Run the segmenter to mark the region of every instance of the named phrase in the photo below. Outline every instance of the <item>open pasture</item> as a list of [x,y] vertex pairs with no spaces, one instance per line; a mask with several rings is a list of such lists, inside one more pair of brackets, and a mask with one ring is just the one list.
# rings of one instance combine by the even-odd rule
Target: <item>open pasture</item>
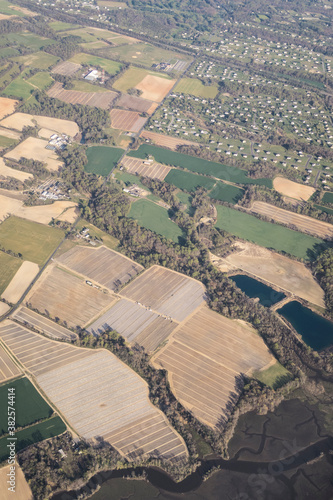
[[43,48],[56,43],[54,40],[40,36],[34,33],[27,31],[24,32],[18,33],[15,32],[6,34],[6,38],[11,44],[15,44],[22,45],[27,49],[27,48],[34,52],[38,51]]
[[39,385],[45,393],[79,434],[90,441],[102,437],[125,456],[133,458],[144,453],[153,456],[161,456],[168,459],[183,458],[188,454],[183,441],[175,431],[171,428],[163,414],[149,402],[147,384],[134,372],[114,355],[105,350],[95,350],[79,348],[47,339],[7,320],[0,328],[0,336],[15,354],[23,365],[36,376]]
[[323,239],[333,238],[333,227],[331,224],[300,214],[287,211],[264,202],[256,201],[251,205],[251,211],[267,217],[275,222],[282,224],[286,224],[294,226],[300,231],[317,236]]
[[175,243],[179,243],[184,236],[183,232],[175,222],[170,219],[167,209],[148,200],[144,199],[140,199],[133,202],[129,212],[128,217],[135,219],[139,225],[154,232],[174,241]]
[[104,69],[110,76],[115,76],[121,69],[123,65],[121,63],[100,57],[96,54],[97,55],[93,55],[82,53],[78,53],[73,56],[69,61],[70,62],[82,65],[97,67]]
[[0,149],[1,151],[5,148],[13,146],[17,141],[15,139],[4,136],[0,134]]
[[157,102],[161,102],[170,91],[174,85],[176,81],[174,80],[170,80],[149,74],[144,77],[142,81],[136,85],[136,88],[142,92],[141,95],[142,98]]
[[78,336],[70,330],[67,329],[39,314],[23,306],[21,306],[13,312],[12,318],[21,323],[26,327],[35,329],[44,334],[52,339],[57,340],[63,340],[68,341],[75,340]]
[[21,75],[9,83],[9,84],[2,92],[3,95],[13,98],[13,97],[22,100],[28,100],[35,88],[26,81],[23,74]]
[[249,241],[270,249],[278,250],[305,260],[314,260],[317,254],[323,246],[323,240],[271,223],[260,220],[253,216],[230,208],[218,205],[217,207],[218,217],[216,227],[224,230],[238,237]]
[[12,304],[16,304],[32,281],[35,278],[39,271],[39,266],[35,263],[27,261],[24,261],[16,273],[3,293],[2,292],[1,298]]
[[21,260],[8,254],[4,252],[0,251],[0,296],[2,294],[9,284],[19,269],[22,263]]
[[50,86],[54,80],[53,79],[47,72],[38,72],[27,80],[28,83],[41,90],[43,90]]
[[210,98],[214,99],[218,92],[218,87],[215,85],[205,85],[199,80],[195,78],[182,78],[175,88],[175,92],[177,92],[185,94],[189,94],[197,97]]
[[138,174],[139,176],[143,176],[163,181],[169,172],[170,168],[164,165],[159,164],[154,162],[154,163],[146,164],[144,163],[148,163],[136,158],[129,157],[125,156],[122,161],[122,165],[129,173],[134,174]]
[[187,321],[178,329],[169,342],[153,359],[153,363],[156,367],[166,369],[172,390],[179,401],[187,408],[192,411],[196,418],[211,427],[216,428],[225,423],[228,417],[228,403],[238,397],[242,384],[240,380],[243,374],[249,375],[255,370],[259,370],[270,364],[274,359],[261,338],[254,329],[242,322],[235,320],[231,320],[212,311],[206,307],[202,307]]
[[12,60],[16,61],[25,66],[34,68],[44,70],[48,69],[59,61],[59,58],[55,56],[42,51],[37,52],[21,56],[16,57]]
[[60,82],[56,82],[47,92],[48,96],[52,98],[58,99],[64,102],[72,104],[80,104],[89,106],[94,107],[98,107],[102,109],[107,109],[110,107],[117,96],[117,93],[111,91],[105,92],[84,92],[72,90],[64,90],[62,85]]
[[11,129],[22,131],[23,127],[28,126],[34,126],[37,124],[38,127],[45,128],[49,130],[55,131],[61,134],[65,134],[73,137],[79,132],[79,128],[76,122],[68,120],[50,117],[17,112],[14,114],[1,121],[1,126]]
[[138,132],[143,127],[147,120],[147,118],[141,117],[139,113],[134,111],[122,110],[118,109],[114,109],[110,111],[111,125],[114,129],[119,129],[131,132]]
[[142,271],[143,267],[127,257],[104,246],[97,249],[87,247],[77,246],[56,259],[62,265],[72,270],[85,276],[93,281],[102,285],[113,291],[135,277],[138,273]]
[[52,73],[59,74],[65,76],[72,76],[82,67],[81,64],[76,63],[68,61],[62,61],[54,67],[51,72]]
[[169,183],[177,187],[182,190],[185,190],[189,192],[195,192],[198,187],[203,187],[208,190],[212,189],[217,182],[213,179],[207,177],[176,169],[170,169],[164,180]]
[[78,206],[74,202],[58,200],[53,203],[48,205],[26,206],[21,206],[13,213],[17,216],[33,221],[44,224],[49,224],[53,218],[56,219],[61,219],[61,216],[64,212],[64,217],[69,208]]
[[216,200],[225,201],[232,204],[236,204],[243,196],[245,191],[235,186],[221,182],[218,182],[213,189],[209,194],[211,198]]
[[276,177],[273,182],[273,186],[276,191],[285,196],[297,199],[306,201],[312,196],[315,191],[315,188],[297,183],[285,178],[280,177]]
[[[21,375],[22,372],[20,368],[15,364],[11,358],[3,348],[0,344],[0,382],[1,384],[6,381]],[[3,395],[2,401],[4,402],[7,395]],[[1,396],[1,390],[0,393]]]
[[121,291],[121,295],[159,313],[178,321],[182,321],[194,311],[198,306],[204,302],[205,291],[204,287],[200,282],[186,276],[162,267],[155,265],[147,270]]
[[0,224],[0,239],[5,250],[11,250],[17,254],[21,254],[24,260],[28,260],[36,263],[40,266],[44,264],[59,244],[64,237],[63,231],[59,229],[50,227],[37,223],[16,217],[12,215]]
[[88,331],[95,335],[101,334],[108,329],[114,329],[128,341],[133,344],[138,344],[144,347],[148,351],[154,351],[160,343],[162,343],[172,332],[178,324],[172,320],[168,319],[164,316],[152,311],[148,308],[126,299],[121,299],[105,313],[89,326]]
[[7,138],[16,141],[20,139],[20,134],[17,132],[13,130],[10,130],[5,128],[0,125],[0,136],[3,138]]
[[108,176],[111,171],[117,164],[119,160],[124,152],[124,150],[120,148],[101,146],[93,146],[87,148],[86,153],[89,162],[85,166],[85,170],[88,172],[103,176]]
[[178,146],[183,145],[193,145],[197,143],[190,141],[184,139],[167,136],[163,134],[152,132],[148,130],[143,130],[139,137],[150,140],[158,146],[164,147],[172,150],[176,150]]
[[53,150],[46,149],[48,142],[38,138],[33,137],[29,137],[26,139],[12,150],[5,154],[4,158],[13,159],[19,161],[22,157],[26,158],[40,161],[46,163],[46,167],[51,171],[57,171],[62,164],[57,155]]
[[127,109],[141,113],[146,112],[149,114],[152,114],[156,108],[157,104],[145,99],[139,97],[126,94],[121,94],[120,98],[117,101],[117,106],[121,108]]
[[[16,462],[15,477],[15,494],[19,500],[33,500],[33,496],[30,487],[27,482],[20,466]],[[8,486],[7,482],[10,471],[10,465],[0,468],[0,491],[2,491],[2,500],[12,500],[13,493],[8,490]]]
[[4,117],[13,113],[18,102],[17,100],[7,98],[3,97],[0,97],[0,119],[4,118]]
[[30,304],[41,313],[49,315],[52,318],[59,318],[71,327],[82,326],[91,321],[97,316],[101,314],[104,309],[111,306],[115,299],[108,293],[104,293],[101,290],[87,284],[84,279],[77,276],[67,271],[51,265],[49,268],[36,283],[27,297],[26,302]]
[[171,82],[170,77],[166,74],[152,71],[141,68],[131,66],[114,82],[113,87],[117,90],[123,92],[127,92],[128,90],[133,88],[137,88],[137,85],[141,83],[144,79],[148,75],[164,79],[168,82]]
[[[14,214],[20,209],[23,204],[22,200],[17,199],[0,194],[0,221],[4,220],[7,217]],[[1,160],[3,161],[1,158],[0,162],[1,164]]]

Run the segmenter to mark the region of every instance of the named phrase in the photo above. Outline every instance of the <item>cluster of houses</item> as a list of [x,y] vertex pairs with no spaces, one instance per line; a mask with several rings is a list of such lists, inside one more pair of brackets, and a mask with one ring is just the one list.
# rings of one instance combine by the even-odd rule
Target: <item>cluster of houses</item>
[[52,134],[46,147],[46,149],[53,150],[63,150],[66,146],[66,145],[71,143],[72,141],[70,137],[65,134],[59,134],[53,133],[55,134]]
[[49,180],[48,180],[38,187],[38,191],[40,194],[39,199],[44,200],[58,200],[66,198],[70,198],[62,192],[61,187],[59,181],[56,181],[52,179],[51,179]]

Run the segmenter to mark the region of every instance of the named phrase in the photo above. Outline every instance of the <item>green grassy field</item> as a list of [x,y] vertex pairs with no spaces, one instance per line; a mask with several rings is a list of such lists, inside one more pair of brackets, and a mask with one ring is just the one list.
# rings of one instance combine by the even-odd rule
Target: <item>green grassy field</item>
[[60,21],[55,21],[48,23],[48,24],[55,32],[68,30],[79,27],[76,25]]
[[136,220],[140,226],[141,226],[174,241],[179,244],[179,240],[184,236],[182,230],[173,222],[169,218],[168,211],[164,208],[144,199],[141,199],[132,203],[128,216]]
[[253,184],[264,185],[270,188],[272,187],[272,183],[271,179],[252,179],[247,176],[247,172],[238,168],[194,157],[147,144],[143,144],[137,150],[129,151],[128,156],[144,159],[148,155],[153,155],[156,161],[167,165],[178,166],[197,173],[209,175],[217,178],[235,183],[244,184]]
[[53,55],[46,53],[40,50],[39,52],[26,55],[13,58],[14,60],[27,66],[32,67],[38,69],[47,69],[52,66],[56,64],[59,60],[59,58]]
[[199,175],[175,169],[171,169],[165,178],[164,181],[177,187],[182,190],[187,190],[185,191],[191,192],[195,191],[199,187],[203,187],[208,190],[212,189],[216,181],[213,179]]
[[[4,403],[7,401],[9,388],[15,388],[15,395],[16,427],[25,427],[43,419],[48,418],[52,415],[53,411],[52,409],[35,388],[26,377],[9,382],[4,385],[0,386],[0,401]],[[0,408],[0,435],[7,434],[7,422],[8,418],[7,411],[7,405],[2,404]]]
[[120,70],[122,68],[122,64],[118,62],[88,54],[82,53],[78,53],[73,56],[70,61],[75,63],[95,66],[99,66],[112,76],[116,75]]
[[36,263],[42,266],[55,249],[60,242],[64,237],[64,231],[24,219],[12,216],[0,224],[0,239],[5,250],[10,250],[17,254],[21,254],[24,260],[28,260]]
[[22,75],[20,75],[7,86],[2,93],[4,96],[13,97],[11,96],[21,99],[25,100],[28,99],[35,88],[24,80]]
[[[16,453],[30,445],[61,434],[66,431],[66,426],[60,417],[56,416],[42,422],[31,426],[17,432],[14,436],[17,438],[16,445]],[[6,460],[8,456],[8,449],[7,447],[8,441],[6,436],[0,439],[0,462]]]
[[161,77],[168,79],[171,79],[168,75],[147,70],[142,68],[130,67],[114,82],[113,87],[117,90],[124,92],[128,91],[129,89],[133,88],[142,81],[145,76],[149,75]]
[[285,252],[296,257],[306,260],[314,260],[319,252],[325,247],[323,240],[274,224],[260,220],[253,216],[224,206],[217,205],[218,218],[216,226],[238,237],[252,242],[264,247]]
[[10,146],[19,141],[15,140],[17,139],[10,138],[0,135],[0,147],[1,147],[5,148]]
[[86,152],[88,160],[88,164],[85,166],[85,170],[90,173],[94,173],[103,176],[107,176],[118,161],[124,152],[124,150],[120,148],[116,148],[99,146],[93,146],[88,148]]
[[2,59],[15,56],[19,54],[19,52],[15,49],[11,47],[2,47],[1,50],[0,54],[0,58]]
[[213,85],[209,86],[203,85],[201,81],[197,79],[193,78],[183,78],[178,84],[175,89],[175,92],[186,94],[188,94],[199,97],[206,98],[215,98],[218,92],[218,87]]
[[242,198],[244,193],[242,189],[236,187],[222,182],[218,182],[214,188],[208,195],[213,199],[227,202],[232,204],[236,204],[238,200]]
[[276,360],[276,363],[270,367],[265,370],[261,371],[254,372],[253,377],[257,379],[266,385],[276,389],[284,384],[291,379],[291,373],[285,368]]
[[46,88],[51,85],[54,80],[53,79],[47,72],[39,72],[27,80],[28,83],[40,89],[40,90],[44,90]]
[[109,92],[109,90],[102,86],[92,84],[87,81],[79,80],[75,80],[72,82],[74,86],[72,90],[78,91],[89,92]]
[[12,33],[6,34],[6,38],[8,39],[10,43],[13,43],[21,45],[34,51],[38,51],[43,47],[56,43],[55,40],[45,38],[29,32],[24,32],[22,33]]
[[2,294],[20,267],[23,261],[10,255],[0,251],[0,295]]
[[325,203],[333,204],[333,193],[329,192],[325,193],[322,199],[322,202]]
[[313,206],[319,210],[323,212],[327,213],[331,215],[333,215],[333,209],[328,208],[320,205],[314,204]]
[[22,17],[25,15],[24,13],[17,10],[13,9],[13,5],[12,5],[8,2],[5,0],[0,0],[0,12],[1,14],[10,15],[14,15]]
[[89,230],[89,234],[90,234],[92,238],[97,237],[97,238],[102,240],[104,245],[111,249],[113,249],[117,247],[119,243],[119,240],[106,233],[95,226],[83,220],[80,220],[76,227],[78,231],[82,230],[84,228],[88,228]]
[[120,171],[115,174],[116,179],[123,181],[127,186],[135,184],[139,186],[139,187],[148,191],[150,190],[140,182],[140,177],[133,174],[127,173],[129,172]]

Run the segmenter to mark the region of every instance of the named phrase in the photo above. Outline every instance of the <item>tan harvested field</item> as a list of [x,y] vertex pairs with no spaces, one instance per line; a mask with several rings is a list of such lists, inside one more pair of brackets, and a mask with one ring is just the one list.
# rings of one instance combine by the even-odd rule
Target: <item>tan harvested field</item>
[[113,290],[126,283],[143,270],[143,267],[130,259],[117,252],[102,246],[97,249],[86,247],[76,246],[58,258],[57,261],[70,269],[81,274],[94,281],[112,290]]
[[10,306],[9,305],[5,303],[0,301],[0,316],[8,312],[10,308]]
[[140,83],[134,87],[142,91],[141,97],[149,100],[157,102],[161,102],[164,98],[170,91],[176,82],[176,80],[170,80],[156,76],[152,75],[146,75]]
[[0,119],[4,118],[4,117],[13,113],[18,102],[18,101],[13,99],[2,97],[0,97]]
[[6,159],[7,158],[13,159],[18,161],[22,157],[26,158],[40,161],[45,162],[48,169],[52,171],[57,171],[60,166],[62,166],[62,162],[58,158],[55,152],[46,148],[48,142],[41,139],[32,137],[29,137],[21,143],[12,150],[5,155]]
[[21,369],[15,364],[7,353],[3,348],[4,347],[0,346],[0,383],[2,383],[8,380],[16,377],[22,373]]
[[[67,209],[73,206],[75,211],[76,203],[69,201],[64,201],[58,200],[51,204],[47,205],[34,206],[30,207],[26,206],[21,206],[15,213],[17,216],[31,220],[39,223],[48,224],[53,218],[62,220],[66,220]],[[61,214],[65,213],[64,214],[65,219],[61,219]]]
[[159,266],[154,265],[129,284],[121,291],[121,295],[125,297],[168,317],[175,319],[177,321],[182,321],[195,310],[198,306],[204,302],[205,288],[200,282],[181,274]]
[[283,195],[301,200],[307,201],[312,195],[315,191],[315,188],[297,183],[287,179],[280,177],[276,177],[273,181],[273,185],[274,189]]
[[178,145],[198,145],[196,143],[178,138],[173,137],[157,133],[148,131],[149,130],[143,130],[140,136],[145,139],[149,139],[155,144],[159,146],[168,148],[176,151]]
[[[16,179],[22,182],[33,177],[33,175],[32,174],[17,170],[9,167],[5,165],[3,158],[0,158],[0,177],[11,177]],[[0,214],[1,212],[1,201],[0,203]]]
[[66,76],[71,76],[75,74],[81,67],[81,65],[79,64],[68,61],[63,61],[65,62],[61,62],[54,67],[51,72],[52,73],[58,74]]
[[24,203],[20,200],[2,195],[1,193],[0,195],[0,221],[1,221],[10,215],[16,213],[23,204]]
[[35,263],[27,261],[24,261],[1,296],[3,300],[4,299],[13,304],[16,304],[23,294],[27,288],[39,272],[39,266]]
[[121,299],[105,313],[92,324],[88,329],[89,332],[97,335],[103,333],[106,329],[110,328],[115,330],[123,336],[129,342],[133,344],[137,343],[142,346],[148,351],[154,351],[172,332],[179,323],[169,319],[164,316],[152,311],[148,308],[126,299]]
[[264,202],[256,201],[252,204],[251,211],[260,214],[272,219],[275,222],[283,224],[293,225],[300,231],[325,239],[333,237],[333,227],[331,224],[315,219],[311,217],[287,211]]
[[4,127],[17,130],[22,131],[23,127],[28,126],[35,126],[35,124],[42,128],[62,134],[63,133],[72,137],[79,133],[79,128],[77,124],[73,121],[55,118],[51,117],[27,114],[28,113],[21,113],[17,112],[3,120],[2,119],[1,125]]
[[146,161],[126,156],[122,159],[122,164],[126,169],[129,173],[136,174],[147,177],[157,179],[161,181],[165,178],[171,169],[167,166],[157,163],[153,163],[145,164]]
[[136,96],[132,96],[127,94],[122,94],[117,102],[117,106],[142,113],[143,112],[152,113],[156,108],[156,104],[151,101]]
[[63,327],[39,314],[23,306],[21,306],[13,313],[12,318],[21,323],[25,326],[29,328],[33,328],[44,334],[49,337],[56,340],[68,340],[66,341],[74,340],[78,337],[76,334],[68,329]]
[[271,364],[274,360],[260,336],[249,326],[242,322],[235,320],[231,320],[203,306],[173,334],[168,344],[153,359],[153,363],[156,367],[168,370],[168,377],[173,391],[178,400],[202,422],[212,427],[217,427],[221,424],[225,423],[228,415],[227,405],[236,399],[242,385],[241,374],[251,374],[253,370],[259,370]]
[[15,467],[15,493],[8,490],[8,475],[10,471],[10,464],[0,469],[0,486],[1,496],[2,500],[33,500],[33,496],[31,490],[19,465],[16,462]]
[[324,298],[324,292],[312,275],[309,269],[303,264],[254,244],[243,242],[237,242],[238,252],[235,252],[223,259],[213,256],[212,260],[224,272],[231,270],[240,269],[245,271],[282,289],[321,307],[325,307]]
[[74,223],[80,213],[79,209],[77,207],[74,207],[67,209],[60,215],[56,217],[58,220],[70,223]]
[[47,313],[53,318],[59,317],[63,321],[65,321],[70,327],[83,326],[102,313],[104,309],[111,306],[115,299],[108,293],[104,293],[100,290],[88,285],[83,278],[78,277],[54,266],[50,266],[48,270],[42,276],[37,282],[27,296],[26,302],[31,303],[32,307],[43,313]]
[[19,140],[21,135],[20,134],[19,132],[5,128],[0,126],[0,135],[6,137],[14,139]]
[[56,98],[64,102],[72,104],[78,104],[87,105],[93,107],[98,107],[104,109],[109,109],[114,101],[118,94],[112,91],[108,92],[86,92],[70,90],[64,90],[60,82],[56,82],[47,92],[49,97]]
[[46,339],[10,321],[4,321],[0,327],[0,336],[21,362],[35,376],[40,387],[79,434],[87,440],[92,440],[101,437],[126,457],[133,458],[143,454],[154,457],[160,456],[166,459],[174,459],[185,458],[187,451],[183,440],[170,426],[162,413],[149,402],[147,384],[134,372],[111,353],[101,349],[97,350],[85,349]]
[[147,120],[147,118],[141,117],[139,113],[134,111],[122,110],[118,109],[114,109],[110,111],[111,123],[112,128],[124,130],[124,131],[137,132],[143,127]]

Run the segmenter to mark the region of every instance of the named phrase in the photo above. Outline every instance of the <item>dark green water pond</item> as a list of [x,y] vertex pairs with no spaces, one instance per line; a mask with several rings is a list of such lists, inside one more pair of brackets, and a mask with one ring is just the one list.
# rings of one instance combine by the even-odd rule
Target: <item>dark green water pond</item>
[[282,316],[290,322],[297,332],[301,335],[303,340],[312,348],[318,351],[327,347],[333,344],[333,322],[330,321],[315,313],[311,310],[305,307],[297,301],[293,301],[286,304],[280,309],[277,310]]
[[285,298],[285,294],[281,292],[278,292],[272,288],[246,275],[240,275],[242,274],[229,277],[243,292],[251,298],[259,297],[259,303],[266,307],[269,307],[280,301]]

